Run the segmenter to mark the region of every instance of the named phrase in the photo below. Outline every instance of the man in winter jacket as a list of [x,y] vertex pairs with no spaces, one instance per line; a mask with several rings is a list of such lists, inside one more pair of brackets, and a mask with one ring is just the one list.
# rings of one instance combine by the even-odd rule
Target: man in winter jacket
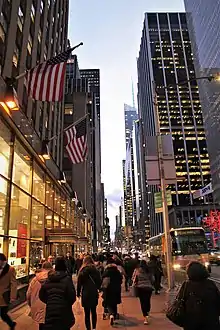
[[48,279],[45,283],[40,289],[39,296],[40,300],[46,304],[46,310],[45,323],[42,330],[69,330],[75,324],[75,320],[74,315],[72,310],[72,306],[76,300],[76,292],[73,284],[72,279],[67,273],[66,262],[64,257],[58,257],[55,262],[55,272],[48,275]]
[[9,265],[6,260],[6,256],[4,254],[0,253],[0,315],[3,321],[8,325],[10,329],[15,329],[16,323],[11,320],[7,313],[8,313],[8,308],[9,304],[15,301],[17,297],[17,288],[16,273],[14,268],[10,266]]

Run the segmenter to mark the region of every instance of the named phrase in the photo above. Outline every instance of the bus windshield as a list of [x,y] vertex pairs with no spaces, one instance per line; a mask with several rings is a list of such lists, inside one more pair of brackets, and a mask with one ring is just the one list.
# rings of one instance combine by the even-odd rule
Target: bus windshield
[[208,249],[204,231],[202,230],[197,230],[193,229],[195,230],[179,230],[171,232],[172,246],[172,251],[173,255],[191,255],[196,254],[200,255],[201,254],[208,253]]

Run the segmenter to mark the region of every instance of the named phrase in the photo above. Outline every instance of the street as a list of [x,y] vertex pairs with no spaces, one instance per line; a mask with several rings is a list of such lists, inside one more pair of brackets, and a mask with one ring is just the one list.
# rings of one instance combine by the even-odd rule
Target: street
[[[128,328],[132,330],[138,329],[141,330],[146,329],[146,327],[143,323],[143,318],[141,314],[140,305],[138,299],[130,296],[130,293],[124,293],[123,296],[122,303],[119,307],[120,319],[114,327],[115,328],[126,329]],[[165,309],[167,298],[166,294],[164,292],[159,296],[152,296],[152,307],[150,315],[151,324],[147,328],[153,330],[165,329],[168,330],[175,330],[180,329],[174,325],[167,320],[165,314]],[[39,328],[37,326],[28,315],[29,313],[29,308],[25,305],[10,314],[17,323],[16,330],[27,330],[31,328],[32,330],[36,330]],[[78,301],[74,305],[74,314],[76,319],[76,323],[72,329],[85,329],[84,320],[84,315],[83,310],[81,306]],[[99,301],[98,312],[98,321],[97,330],[102,330],[110,328],[108,320],[102,320],[102,315],[103,311],[102,304],[102,300],[100,297]],[[0,321],[0,330],[8,330],[8,327]]]

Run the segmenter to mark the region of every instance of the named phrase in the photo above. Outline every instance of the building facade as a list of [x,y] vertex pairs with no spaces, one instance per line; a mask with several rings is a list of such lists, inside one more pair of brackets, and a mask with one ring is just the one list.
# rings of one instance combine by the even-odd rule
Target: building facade
[[[195,62],[195,66],[197,77],[206,77],[214,75],[219,75],[220,69],[220,41],[218,36],[219,32],[220,16],[219,17],[220,7],[220,0],[215,0],[208,2],[204,0],[184,0],[187,14],[187,19]],[[207,140],[208,151],[209,155],[213,190],[214,190],[213,194],[215,202],[220,203],[220,147],[217,141],[220,139],[219,124],[220,119],[219,108],[220,104],[219,91],[219,81],[212,81],[210,82],[206,79],[199,81],[198,82],[204,122],[205,131]]]
[[[159,113],[160,129],[162,134],[172,134],[176,169],[177,180],[176,184],[168,187],[172,192],[173,207],[178,206],[190,206],[187,211],[178,209],[175,226],[185,223],[194,223],[195,219],[201,214],[203,206],[206,213],[207,207],[203,205],[206,200],[193,200],[193,193],[194,191],[204,186],[210,182],[210,168],[203,122],[198,86],[196,81],[186,84],[180,84],[184,81],[195,77],[195,72],[191,44],[189,36],[185,13],[146,13],[143,28],[138,63],[138,91],[139,115],[143,125],[143,154],[148,143],[148,136],[155,135],[155,117],[153,100],[155,86],[156,88]],[[149,186],[146,182],[146,187],[148,194],[148,199],[149,219],[151,226],[151,237],[163,231],[162,219],[161,215],[155,214],[154,207],[154,193],[159,187]]]
[[124,167],[123,172],[124,196],[124,203],[125,221],[125,225],[131,227],[136,226],[137,222],[136,198],[135,184],[134,169],[134,155],[132,135],[133,125],[135,120],[137,120],[137,111],[134,107],[124,104],[124,111],[125,133],[126,154],[126,158],[123,164]]
[[[38,63],[50,58],[66,49],[67,43],[68,13],[68,1],[24,1],[0,1],[0,125],[0,252],[7,256],[9,264],[15,267],[20,291],[25,290],[30,277],[34,274],[39,262],[42,257],[46,257],[50,254],[62,255],[69,251],[73,253],[79,251],[77,240],[85,231],[84,224],[70,195],[69,187],[65,184],[61,184],[63,149],[63,141],[62,136],[64,108],[62,103],[53,104],[45,102],[36,102],[27,97],[27,93],[24,81],[24,77],[16,81],[15,87],[18,96],[19,106],[17,111],[10,111],[5,101],[6,84],[5,77],[13,78],[34,67]],[[49,145],[50,159],[46,160],[42,157],[42,147],[43,141],[59,134]],[[21,292],[18,297],[25,297]]]

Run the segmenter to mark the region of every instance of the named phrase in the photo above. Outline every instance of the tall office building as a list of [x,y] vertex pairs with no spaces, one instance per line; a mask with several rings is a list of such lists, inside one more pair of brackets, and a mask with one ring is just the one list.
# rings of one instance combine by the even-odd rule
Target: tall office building
[[[197,77],[206,77],[214,75],[219,75],[220,71],[220,40],[219,35],[220,15],[220,0],[214,0],[210,1],[202,0],[184,0],[187,14],[187,19],[194,57]],[[212,184],[214,192],[213,195],[215,200],[219,205],[220,201],[220,146],[218,142],[220,138],[219,123],[220,125],[220,114],[219,109],[220,105],[219,90],[219,81],[213,81],[211,82],[206,79],[198,81],[201,102],[209,156],[212,180]]]
[[24,77],[19,79],[15,84],[19,102],[19,107],[16,111],[10,110],[6,101],[7,89],[5,77],[15,77],[34,67],[39,63],[65,50],[67,45],[68,15],[68,0],[53,1],[29,0],[21,1],[0,1],[0,253],[5,253],[9,264],[15,266],[18,285],[19,299],[24,298],[30,275],[35,273],[38,260],[52,253],[60,255],[70,251],[74,253],[74,244],[77,240],[77,236],[73,234],[73,230],[75,218],[75,206],[71,199],[67,185],[60,182],[61,177],[63,148],[61,134],[49,144],[51,159],[46,160],[42,158],[42,149],[43,141],[59,134],[63,128],[63,122],[64,108],[62,103],[35,102],[28,98],[24,82]]
[[136,224],[137,220],[136,201],[135,183],[134,172],[133,146],[132,135],[132,131],[134,122],[137,118],[137,111],[135,107],[132,107],[124,103],[124,111],[125,131],[126,157],[124,167],[123,175],[124,189],[124,204],[125,220],[125,224],[132,227]]
[[[179,84],[184,81],[195,77],[195,72],[191,44],[189,37],[185,13],[146,13],[145,16],[138,61],[138,91],[139,113],[140,118],[143,125],[143,153],[148,143],[148,136],[155,135],[155,119],[153,99],[154,91],[154,81],[156,86],[160,125],[161,134],[172,134],[177,178],[177,183],[168,187],[172,192],[173,207],[170,211],[170,220],[172,225],[176,226],[185,223],[194,223],[195,219],[204,212],[208,212],[208,206],[204,206],[204,200],[193,200],[193,192],[199,188],[204,186],[210,182],[210,169],[203,123],[198,87],[195,81],[183,85]],[[151,237],[163,231],[162,221],[161,217],[155,214],[153,194],[157,188],[146,183],[149,198],[148,203],[149,214],[148,214],[151,225]],[[197,203],[202,205],[197,207]],[[163,88],[168,85],[167,89]]]
[[99,78],[99,70],[80,70],[78,65],[77,56],[72,56],[67,65],[66,85],[65,94],[65,112],[64,121],[66,127],[70,125],[81,118],[85,115],[89,115],[90,119],[87,126],[88,156],[85,163],[75,165],[69,160],[68,155],[64,153],[63,164],[67,179],[74,191],[76,191],[78,196],[88,211],[92,220],[93,236],[93,249],[97,250],[97,244],[101,244],[102,238],[103,212],[103,193],[101,183],[101,158],[100,135],[100,95],[99,91],[100,87],[98,79],[98,88],[97,83],[96,74],[94,79],[90,79],[91,77],[90,71],[98,73]]

